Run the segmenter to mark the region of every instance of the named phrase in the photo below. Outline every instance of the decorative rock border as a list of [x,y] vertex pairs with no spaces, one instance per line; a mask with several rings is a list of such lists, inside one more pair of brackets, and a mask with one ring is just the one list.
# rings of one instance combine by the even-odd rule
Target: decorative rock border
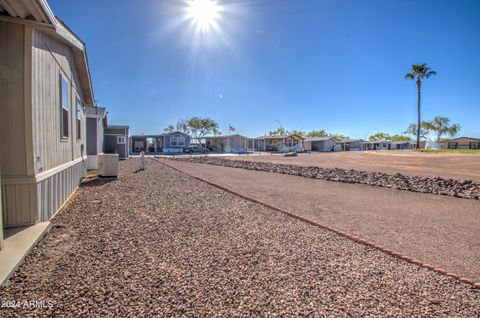
[[254,161],[239,160],[200,156],[191,158],[175,158],[174,160],[223,166],[227,167],[258,171],[286,174],[316,179],[346,183],[355,183],[421,193],[428,193],[468,199],[480,200],[480,184],[470,180],[462,180],[446,179],[438,177],[433,178],[425,177],[404,175],[399,173],[395,174],[362,171],[351,169],[327,168],[323,168],[315,166],[303,166]]
[[427,263],[414,259],[391,250],[383,246],[367,240],[362,239],[356,236],[311,220],[286,210],[279,208],[257,199],[252,198],[230,189],[218,184],[196,176],[192,175],[166,163],[162,160],[156,159],[151,159],[176,171],[217,188],[237,196],[254,203],[259,204],[268,208],[284,214],[296,219],[326,230],[358,243],[371,247],[415,265],[425,268],[454,279],[466,284],[472,285],[472,288],[480,289],[480,282],[475,282],[469,279],[447,271],[441,268],[437,268]]

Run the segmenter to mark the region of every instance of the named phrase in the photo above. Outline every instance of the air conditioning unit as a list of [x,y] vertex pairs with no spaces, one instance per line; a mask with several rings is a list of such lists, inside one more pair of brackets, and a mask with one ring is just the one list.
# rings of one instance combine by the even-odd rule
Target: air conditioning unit
[[118,176],[119,166],[119,155],[117,154],[99,154],[98,157],[98,174],[103,177],[116,177]]

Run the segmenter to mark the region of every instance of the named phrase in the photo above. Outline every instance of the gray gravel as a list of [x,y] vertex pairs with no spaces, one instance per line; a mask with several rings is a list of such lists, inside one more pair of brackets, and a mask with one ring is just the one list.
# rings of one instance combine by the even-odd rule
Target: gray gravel
[[77,196],[53,219],[53,229],[38,246],[14,275],[8,285],[0,289],[0,300],[51,300],[54,307],[41,309],[1,309],[0,315],[9,317],[46,316],[102,316],[106,317],[201,316],[300,316],[338,317],[474,317],[480,310],[480,290],[387,255],[222,191],[151,161],[146,171],[135,173],[136,163],[131,160],[121,163],[121,179],[112,182],[94,181],[84,185]]
[[217,165],[221,166],[259,171],[280,173],[337,182],[365,184],[369,185],[423,193],[429,193],[469,199],[480,200],[480,184],[470,180],[460,180],[446,179],[439,177],[432,178],[428,177],[411,176],[398,173],[394,174],[390,174],[379,172],[370,172],[351,169],[327,168],[323,168],[315,166],[303,166],[265,162],[227,159],[215,157],[203,157],[198,157],[174,159],[191,162]]

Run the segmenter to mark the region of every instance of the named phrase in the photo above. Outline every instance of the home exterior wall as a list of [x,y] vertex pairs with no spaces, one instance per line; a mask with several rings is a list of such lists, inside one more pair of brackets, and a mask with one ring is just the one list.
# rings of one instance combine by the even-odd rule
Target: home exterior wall
[[442,148],[451,149],[480,149],[480,139],[476,138],[464,137],[458,137],[460,138],[456,138],[444,141],[441,142],[442,146]]
[[[118,153],[120,159],[127,159],[129,154],[128,150],[129,140],[128,132],[129,128],[114,128],[106,127],[104,130],[104,153]],[[117,142],[117,137],[125,137],[125,143],[123,144]]]
[[[73,192],[77,188],[85,173],[84,163],[82,162],[80,145],[85,143],[85,117],[81,111],[81,138],[76,138],[76,116],[74,98],[77,94],[83,100],[80,86],[71,49],[61,41],[36,29],[28,24],[0,22],[0,103],[0,145],[2,212],[3,227],[11,227],[32,224],[49,219]],[[60,140],[60,104],[59,100],[60,70],[71,80],[69,123],[69,140]]]
[[215,137],[207,137],[206,142],[207,148],[213,151],[222,152],[232,153],[241,152],[245,152],[247,148],[247,138],[239,135],[231,135],[233,136]]
[[[163,150],[163,146],[164,136],[162,135],[135,135],[129,137],[129,153],[134,155],[138,155],[142,151],[151,155],[154,154],[161,154]],[[149,146],[149,138],[152,143]]]
[[332,140],[322,140],[320,141],[316,140],[312,140],[311,143],[311,148],[313,151],[317,151],[326,152],[333,151],[336,143]]
[[[268,138],[257,138],[258,142],[258,150],[263,151],[269,151],[269,149],[273,149],[275,151],[279,151],[283,152],[290,151],[304,151],[303,143],[303,139],[296,136],[292,136],[290,137]],[[292,142],[292,146],[288,146],[288,142]]]
[[[166,153],[173,152],[183,152],[183,148],[191,146],[190,145],[190,136],[187,134],[180,132],[171,132],[173,133],[166,134],[164,135],[162,152]],[[181,146],[179,146],[171,145],[171,138],[175,136],[181,136],[185,137],[185,144]]]
[[98,155],[103,153],[104,145],[104,121],[105,115],[104,111],[98,111],[98,109],[93,111],[87,112],[86,117],[86,155],[87,153],[86,165],[88,170],[94,170],[98,169]]
[[[33,142],[36,173],[48,170],[81,157],[81,144],[85,144],[86,129],[85,116],[81,111],[81,137],[76,136],[76,116],[75,107],[77,94],[83,102],[83,96],[75,65],[73,51],[68,45],[39,30],[34,30],[33,35],[32,66],[32,92]],[[69,138],[61,138],[60,113],[60,74],[66,77],[71,85],[69,100],[70,104],[69,123]]]
[[97,148],[98,148],[97,144],[98,132],[98,123],[99,119],[97,118],[88,118],[86,119],[87,123],[86,127],[87,131],[87,156],[96,155],[99,153]]
[[27,174],[27,158],[30,169],[33,167],[33,157],[27,157],[25,142],[26,144],[25,113],[26,104],[25,95],[25,85],[27,84],[24,78],[26,72],[25,65],[25,49],[24,47],[26,34],[28,35],[28,27],[23,25],[4,22],[0,21],[0,119],[0,168],[3,175],[12,176],[21,176]]

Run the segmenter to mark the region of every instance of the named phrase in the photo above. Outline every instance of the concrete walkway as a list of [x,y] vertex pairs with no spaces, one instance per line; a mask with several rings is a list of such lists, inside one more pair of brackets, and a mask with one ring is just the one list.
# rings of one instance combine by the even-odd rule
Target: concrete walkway
[[4,230],[5,239],[3,248],[0,252],[0,285],[4,284],[10,276],[23,261],[26,256],[30,251],[48,230],[50,226],[50,222],[43,222],[30,226],[10,228]]
[[428,194],[420,194],[354,184],[347,184],[310,179],[294,176],[183,162],[169,160],[164,162],[190,174],[216,183],[269,204],[283,208],[329,226],[364,238],[411,257],[480,282],[480,216],[480,202],[472,200],[460,199]]

